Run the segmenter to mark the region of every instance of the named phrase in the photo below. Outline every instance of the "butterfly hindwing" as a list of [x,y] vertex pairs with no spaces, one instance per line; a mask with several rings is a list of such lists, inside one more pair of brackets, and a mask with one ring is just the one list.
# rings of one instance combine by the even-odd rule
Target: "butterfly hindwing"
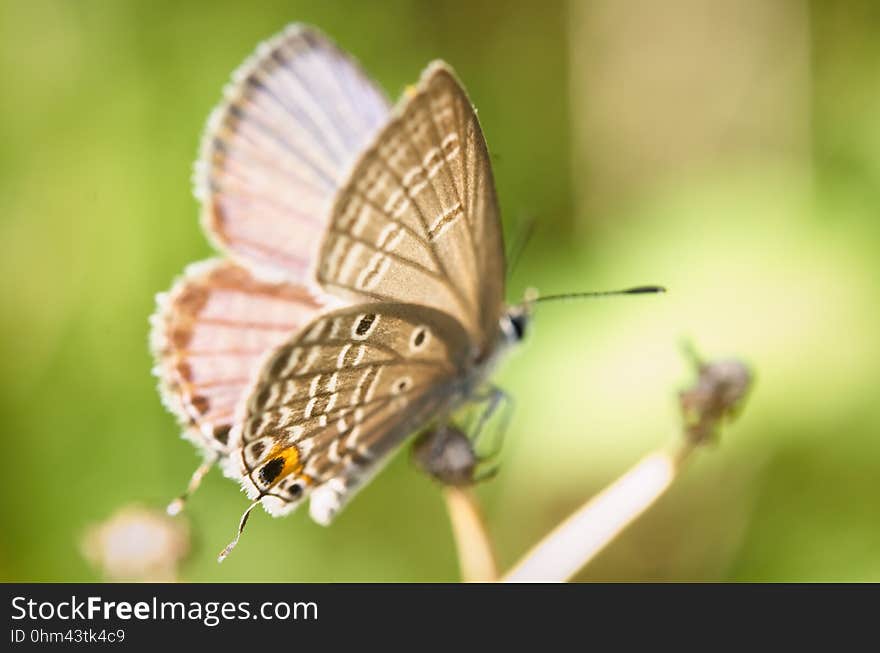
[[206,452],[224,454],[229,450],[229,434],[236,405],[252,381],[266,353],[285,340],[321,310],[321,304],[304,289],[290,284],[272,284],[255,280],[246,270],[226,261],[210,260],[189,266],[169,292],[158,297],[158,308],[152,319],[151,345],[157,363],[155,371],[160,380],[160,389],[164,402],[185,426],[185,435]]
[[320,316],[266,358],[258,378],[242,405],[231,439],[238,448],[229,461],[238,466],[244,487],[252,499],[261,498],[265,508],[274,515],[289,513],[306,495],[312,493],[311,514],[319,522],[326,523],[355,489],[387,459],[389,453],[447,403],[453,394],[455,381],[461,377],[470,347],[467,335],[453,317],[429,307],[389,303],[372,303],[348,307]]
[[504,295],[504,258],[499,215],[487,149],[474,109],[452,70],[440,61],[428,66],[416,88],[402,99],[390,120],[355,164],[349,180],[336,196],[317,268],[317,280],[330,292],[361,300],[397,301],[424,304],[447,312],[459,320],[479,348],[484,350],[496,333]]
[[216,244],[240,263],[264,274],[310,284],[313,260],[325,230],[330,204],[354,159],[388,117],[388,103],[382,92],[364,74],[356,62],[316,29],[293,24],[283,33],[261,45],[255,54],[240,67],[225,90],[223,103],[212,113],[204,135],[200,158],[196,165],[195,192],[203,204],[203,225]]

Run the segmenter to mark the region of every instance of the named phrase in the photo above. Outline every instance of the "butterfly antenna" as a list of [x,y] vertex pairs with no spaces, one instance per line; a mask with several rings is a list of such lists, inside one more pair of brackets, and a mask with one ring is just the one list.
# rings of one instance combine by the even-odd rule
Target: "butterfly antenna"
[[211,457],[196,469],[192,475],[185,491],[171,502],[169,504],[166,509],[167,514],[174,516],[181,512],[190,496],[198,489],[204,477],[210,470],[216,461],[216,457]]
[[510,253],[507,264],[507,277],[510,278],[515,271],[527,246],[535,233],[536,221],[533,216],[528,216],[523,221],[518,231],[517,237],[510,249]]
[[609,291],[579,292],[539,296],[528,301],[531,303],[566,300],[571,300],[621,295],[631,295],[648,294],[665,293],[667,289],[661,286],[648,285],[644,286],[639,286],[625,289]]
[[259,498],[246,509],[242,515],[235,538],[222,550],[218,556],[218,563],[222,563],[223,561],[235,547],[238,543],[249,518],[251,512],[260,502]]

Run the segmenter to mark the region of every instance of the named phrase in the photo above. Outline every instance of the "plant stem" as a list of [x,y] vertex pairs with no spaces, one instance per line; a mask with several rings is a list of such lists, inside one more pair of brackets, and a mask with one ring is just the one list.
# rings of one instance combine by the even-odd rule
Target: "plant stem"
[[586,503],[536,545],[504,578],[504,582],[564,582],[572,577],[620,534],[623,530],[662,496],[683,468],[693,449],[693,445],[685,443],[672,452],[662,451],[648,455],[616,481]]
[[456,545],[462,582],[494,582],[498,580],[497,564],[481,511],[475,498],[470,490],[448,485],[443,491]]

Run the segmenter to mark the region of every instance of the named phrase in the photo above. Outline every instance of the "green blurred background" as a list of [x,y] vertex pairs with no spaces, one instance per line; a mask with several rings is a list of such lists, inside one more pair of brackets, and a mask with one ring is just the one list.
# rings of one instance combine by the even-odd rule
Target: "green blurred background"
[[[738,355],[752,365],[759,379],[742,418],[723,433],[720,445],[702,453],[666,497],[579,577],[584,580],[880,581],[880,321],[880,11],[876,3],[738,0],[653,3],[604,1],[511,3],[482,0],[415,2],[121,2],[24,0],[0,3],[0,231],[3,469],[0,493],[0,579],[69,582],[101,578],[79,553],[84,531],[131,502],[160,508],[184,486],[198,459],[158,400],[147,345],[147,322],[155,297],[188,262],[210,256],[188,180],[202,125],[232,70],[263,40],[293,20],[315,23],[361,60],[393,98],[435,57],[454,65],[478,108],[492,154],[509,242],[526,219],[535,218],[538,229],[508,287],[513,301],[529,286],[551,293],[661,282],[671,288],[667,296],[547,305],[538,313],[530,338],[502,369],[497,380],[519,400],[497,478],[479,488],[502,567],[507,567],[551,526],[643,455],[676,439],[676,393],[691,377],[678,346],[688,336],[708,356]],[[310,523],[305,510],[281,521],[256,513],[240,546],[221,567],[214,557],[232,534],[245,500],[233,484],[213,471],[188,509],[194,549],[180,576],[197,581],[393,581],[458,579],[453,543],[439,491],[401,454],[328,529]]]

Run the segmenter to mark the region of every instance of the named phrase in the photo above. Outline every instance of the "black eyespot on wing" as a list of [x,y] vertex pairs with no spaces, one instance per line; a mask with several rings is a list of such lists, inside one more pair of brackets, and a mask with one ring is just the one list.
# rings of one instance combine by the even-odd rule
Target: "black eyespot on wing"
[[376,318],[376,314],[367,314],[361,317],[356,327],[355,332],[357,335],[362,336],[366,334],[369,330]]
[[283,457],[277,457],[268,462],[260,469],[259,474],[260,480],[266,485],[271,484],[280,474],[284,466],[285,461]]
[[426,337],[426,333],[424,329],[419,329],[416,333],[414,337],[413,344],[417,347],[421,346],[424,342]]
[[287,490],[288,494],[294,499],[298,498],[302,495],[303,489],[301,485],[297,482],[290,485]]

